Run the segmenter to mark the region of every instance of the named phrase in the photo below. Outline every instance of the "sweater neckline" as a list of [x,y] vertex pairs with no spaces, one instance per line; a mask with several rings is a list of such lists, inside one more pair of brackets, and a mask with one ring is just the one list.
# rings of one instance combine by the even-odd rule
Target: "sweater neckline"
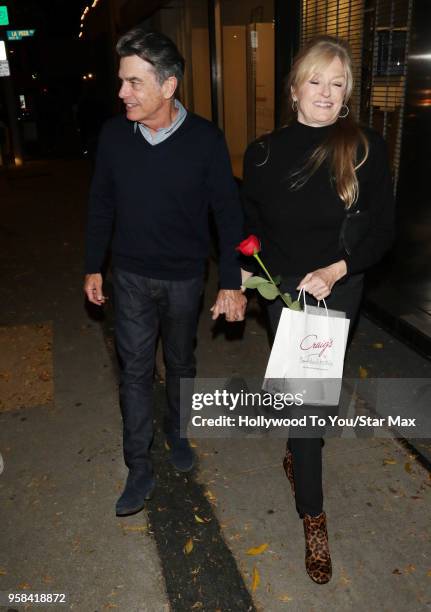
[[331,129],[334,124],[327,125],[323,126],[310,126],[300,122],[296,118],[295,121],[291,124],[295,129],[299,133],[305,137],[314,138],[325,137],[329,133]]
[[[143,145],[150,151],[154,152],[162,150],[166,146],[168,146],[182,134],[184,130],[188,128],[189,124],[192,119],[192,113],[187,111],[186,117],[178,128],[167,138],[156,144],[150,144],[142,134],[139,129],[132,135],[137,138],[139,137]],[[132,131],[133,129],[133,121],[132,123]]]

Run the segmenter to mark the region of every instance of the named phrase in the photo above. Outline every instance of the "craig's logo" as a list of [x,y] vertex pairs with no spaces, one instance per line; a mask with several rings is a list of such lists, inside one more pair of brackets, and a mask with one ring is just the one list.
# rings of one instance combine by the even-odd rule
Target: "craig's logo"
[[301,350],[306,351],[313,349],[319,349],[319,352],[315,353],[320,357],[322,357],[325,351],[333,346],[333,339],[331,338],[327,340],[317,340],[317,334],[310,334],[305,336],[301,342],[300,345]]
[[327,351],[333,346],[334,342],[332,338],[324,339],[318,339],[317,334],[309,334],[303,338],[300,343],[300,348],[305,354],[301,356],[301,362],[309,364],[309,367],[316,367],[326,369],[334,364],[328,359]]

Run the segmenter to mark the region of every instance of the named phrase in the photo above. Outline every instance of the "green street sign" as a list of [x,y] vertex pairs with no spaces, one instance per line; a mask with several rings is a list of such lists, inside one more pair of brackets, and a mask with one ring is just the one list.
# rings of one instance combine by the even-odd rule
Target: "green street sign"
[[8,13],[7,6],[0,6],[0,26],[10,25],[9,24]]
[[10,41],[21,40],[22,38],[31,37],[35,34],[35,29],[27,30],[29,29],[25,30],[6,30],[7,38]]

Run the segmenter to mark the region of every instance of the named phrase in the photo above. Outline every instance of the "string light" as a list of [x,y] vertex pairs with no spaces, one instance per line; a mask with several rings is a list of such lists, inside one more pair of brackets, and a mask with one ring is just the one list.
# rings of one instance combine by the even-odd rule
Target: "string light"
[[[83,23],[85,19],[87,14],[90,10],[90,6],[86,6],[83,11],[80,18],[81,24],[80,23],[81,32],[79,33],[78,38],[81,38],[83,34],[82,29],[85,25]],[[91,8],[95,8],[100,0],[93,0],[93,2],[91,6]]]

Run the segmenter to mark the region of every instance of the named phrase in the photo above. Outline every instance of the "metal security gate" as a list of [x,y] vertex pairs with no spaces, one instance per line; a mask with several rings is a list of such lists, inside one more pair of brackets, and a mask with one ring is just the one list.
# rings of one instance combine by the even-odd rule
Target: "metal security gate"
[[394,178],[394,190],[398,181],[407,70],[407,62],[412,6],[412,0],[301,0],[301,45],[320,33],[342,37],[349,42],[353,54],[355,87],[351,102],[352,109],[361,122],[372,127],[382,134],[388,142]]

